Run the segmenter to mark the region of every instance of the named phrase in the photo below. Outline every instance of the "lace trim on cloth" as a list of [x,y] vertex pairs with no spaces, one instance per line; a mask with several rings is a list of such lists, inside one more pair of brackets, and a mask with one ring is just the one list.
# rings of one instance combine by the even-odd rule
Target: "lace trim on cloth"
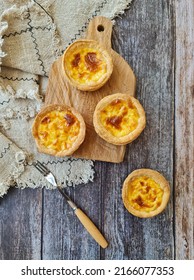
[[[82,184],[86,184],[90,181],[93,182],[94,178],[94,171],[93,167],[94,167],[93,161],[89,160],[78,159],[72,158],[66,158],[62,159],[62,158],[54,160],[50,159],[49,161],[47,157],[47,161],[41,161],[55,176],[57,179],[57,183],[63,187],[67,187],[74,186]],[[22,189],[27,187],[34,188],[34,189],[39,187],[49,189],[55,189],[55,187],[48,183],[46,179],[36,170],[34,172],[35,177],[36,175],[36,180],[29,178],[29,172],[32,172],[35,168],[32,165],[31,161],[28,161],[27,165],[25,166],[26,172],[22,174],[22,181],[18,178],[16,179],[17,187]]]

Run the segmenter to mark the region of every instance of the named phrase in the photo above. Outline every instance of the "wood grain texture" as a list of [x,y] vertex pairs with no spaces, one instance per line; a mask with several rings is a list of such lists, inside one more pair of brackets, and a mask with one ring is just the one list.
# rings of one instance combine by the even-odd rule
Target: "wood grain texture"
[[79,208],[77,208],[74,212],[77,217],[88,232],[99,245],[104,249],[108,246],[108,243],[102,234],[96,226],[86,214]]
[[[110,94],[117,93],[128,93],[133,96],[135,95],[136,80],[132,70],[126,61],[121,56],[111,49],[112,24],[110,20],[103,17],[95,17],[90,23],[87,32],[87,39],[91,39],[96,40],[102,44],[108,51],[112,57],[113,61],[113,72],[109,80],[103,87],[98,90],[93,92],[79,91],[69,83],[63,74],[62,63],[62,57],[59,58],[53,65],[50,72],[48,85],[45,100],[45,105],[58,103],[60,104],[64,103],[69,106],[73,107],[79,111],[83,117],[86,123],[86,136],[84,142],[74,154],[74,157],[113,162],[120,162],[123,160],[125,152],[125,146],[116,146],[109,143],[100,138],[94,130],[93,121],[93,113],[98,102],[104,97]],[[105,30],[98,32],[99,26]]]
[[194,259],[194,191],[193,187],[194,179],[193,177],[194,173],[194,153],[193,146],[194,131],[193,127],[194,115],[194,53],[194,1],[176,1],[175,9],[176,17],[176,80],[175,95],[176,99],[175,108],[175,224],[176,258],[179,259]]
[[[137,78],[137,86],[136,95],[144,107],[147,115],[147,125],[143,133],[134,142],[127,146],[125,157],[123,162],[119,164],[96,161],[94,182],[68,189],[69,194],[79,207],[88,215],[101,231],[109,243],[108,249],[101,249],[83,227],[58,191],[40,190],[10,190],[0,203],[0,259],[66,259],[70,260],[131,259],[193,259],[193,211],[194,207],[193,186],[193,121],[194,67],[193,60],[194,32],[193,1],[173,0],[169,1],[153,0],[134,1],[129,10],[120,18],[116,19],[116,23],[113,27],[112,42],[113,49],[118,53],[131,65]],[[166,209],[162,214],[150,219],[140,219],[129,214],[123,205],[121,195],[123,181],[129,173],[138,168],[152,168],[158,170],[169,180],[171,188],[171,199]]]
[[[132,67],[137,78],[137,87],[136,96],[144,106],[147,117],[147,125],[144,131],[137,140],[129,144],[124,163],[118,165],[109,165],[106,170],[104,180],[106,186],[103,190],[105,226],[104,232],[111,240],[110,245],[104,253],[104,259],[174,259],[173,204],[173,133],[174,99],[173,95],[174,89],[174,84],[173,75],[174,69],[173,56],[174,52],[173,35],[173,7],[166,1],[134,1],[130,10],[126,12],[127,16],[117,20],[113,34],[113,46],[116,51],[124,54],[125,58]],[[127,175],[134,170],[139,168],[152,168],[162,173],[170,183],[171,189],[171,199],[166,209],[162,214],[150,219],[139,219],[129,214],[122,204],[121,194],[122,184]]]
[[40,189],[32,190],[34,189],[26,189],[25,191],[16,189],[10,189],[7,195],[0,202],[0,260],[10,260],[41,259],[41,247],[42,219],[42,190]]
[[[43,251],[42,259],[61,259],[78,260],[82,259],[85,260],[89,259],[93,260],[97,259],[101,259],[101,251],[100,247],[85,229],[76,217],[72,210],[58,191],[52,191],[44,190],[44,211],[43,222],[44,220],[43,229]],[[101,190],[95,186],[88,184],[89,185],[79,186],[75,188],[69,188],[68,192],[70,196],[75,202],[91,219],[100,230],[103,233],[101,226]]]

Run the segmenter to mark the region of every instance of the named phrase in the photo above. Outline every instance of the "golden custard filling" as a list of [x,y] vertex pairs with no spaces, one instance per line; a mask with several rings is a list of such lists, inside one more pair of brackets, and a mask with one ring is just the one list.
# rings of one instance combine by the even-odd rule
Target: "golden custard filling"
[[133,179],[129,182],[128,189],[129,190],[128,195],[128,200],[131,206],[135,209],[139,211],[148,212],[154,211],[156,209],[161,205],[164,192],[163,190],[158,183],[155,182],[152,178],[145,176],[141,176]]
[[66,57],[66,65],[65,65],[68,70],[69,74],[69,76],[80,84],[84,84],[92,82],[97,82],[107,71],[107,66],[106,61],[101,53],[94,48],[89,47],[91,48],[82,48],[76,51],[67,54]]
[[116,99],[102,109],[100,113],[100,120],[102,124],[113,136],[118,137],[126,136],[127,135],[136,129],[138,125],[139,117],[140,117],[137,109],[130,100],[128,100]]
[[42,119],[38,127],[38,136],[40,144],[46,147],[47,148],[57,151],[61,151],[66,150],[72,147],[73,144],[77,138],[78,135],[80,130],[80,123],[76,117],[69,110],[65,111],[59,111],[55,110],[46,114]]

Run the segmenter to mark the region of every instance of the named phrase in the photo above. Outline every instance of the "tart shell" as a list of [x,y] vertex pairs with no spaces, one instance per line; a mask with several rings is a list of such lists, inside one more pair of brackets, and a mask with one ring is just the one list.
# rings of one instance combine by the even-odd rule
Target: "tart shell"
[[[125,180],[123,184],[122,193],[122,198],[124,205],[129,212],[135,216],[142,218],[149,218],[157,215],[162,212],[165,208],[169,200],[170,194],[170,187],[168,181],[158,172],[154,170],[150,169],[139,169],[134,171],[130,174],[128,176]],[[132,206],[129,201],[128,196],[129,191],[130,187],[129,184],[132,179],[140,177],[141,176],[145,176],[150,178],[153,180],[158,184],[159,184],[163,191],[163,194],[161,204],[154,210],[149,212],[143,211],[138,210],[133,207]]]
[[[86,127],[83,117],[72,107],[66,106],[67,105],[52,104],[54,105],[49,105],[43,108],[36,116],[32,126],[32,134],[34,138],[39,152],[59,157],[62,157],[71,155],[77,150],[84,140],[85,139],[85,135]],[[38,128],[41,121],[49,113],[53,111],[64,111],[72,113],[77,119],[79,122],[80,127],[79,128],[79,132],[75,141],[73,142],[71,147],[65,150],[59,151],[46,147],[40,143],[38,132]]]
[[[128,94],[121,93],[117,93],[115,94],[109,95],[100,100],[95,109],[93,117],[93,122],[96,133],[102,138],[106,141],[115,145],[124,145],[129,143],[136,139],[141,133],[145,127],[146,123],[146,119],[145,112],[142,106],[138,100]],[[100,116],[101,112],[106,106],[112,102],[118,99],[119,99],[132,102],[132,103],[136,108],[138,112],[139,116],[138,123],[137,127],[131,132],[125,136],[119,137],[112,135],[104,126],[101,122],[100,120]]]
[[[63,72],[65,76],[70,83],[71,84],[78,89],[82,91],[94,91],[100,88],[107,82],[111,75],[113,70],[113,64],[112,59],[108,52],[96,41],[94,40],[80,39],[71,44],[65,51],[62,58],[62,66]],[[72,77],[70,70],[68,66],[69,57],[72,53],[73,54],[79,53],[81,49],[83,49],[84,48],[92,49],[94,50],[101,55],[106,65],[106,72],[96,81],[89,80],[84,83],[81,83],[77,80]],[[91,78],[93,74],[91,70]],[[91,59],[91,64],[93,61],[93,59]]]

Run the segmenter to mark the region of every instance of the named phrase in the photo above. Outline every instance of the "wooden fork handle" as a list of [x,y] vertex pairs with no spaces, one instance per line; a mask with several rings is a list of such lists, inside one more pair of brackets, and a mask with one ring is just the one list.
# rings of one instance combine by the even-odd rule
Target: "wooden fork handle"
[[102,248],[106,248],[108,245],[107,241],[105,239],[101,233],[91,220],[89,218],[81,209],[77,208],[75,211],[75,213],[78,218],[85,228],[90,234],[94,239]]

